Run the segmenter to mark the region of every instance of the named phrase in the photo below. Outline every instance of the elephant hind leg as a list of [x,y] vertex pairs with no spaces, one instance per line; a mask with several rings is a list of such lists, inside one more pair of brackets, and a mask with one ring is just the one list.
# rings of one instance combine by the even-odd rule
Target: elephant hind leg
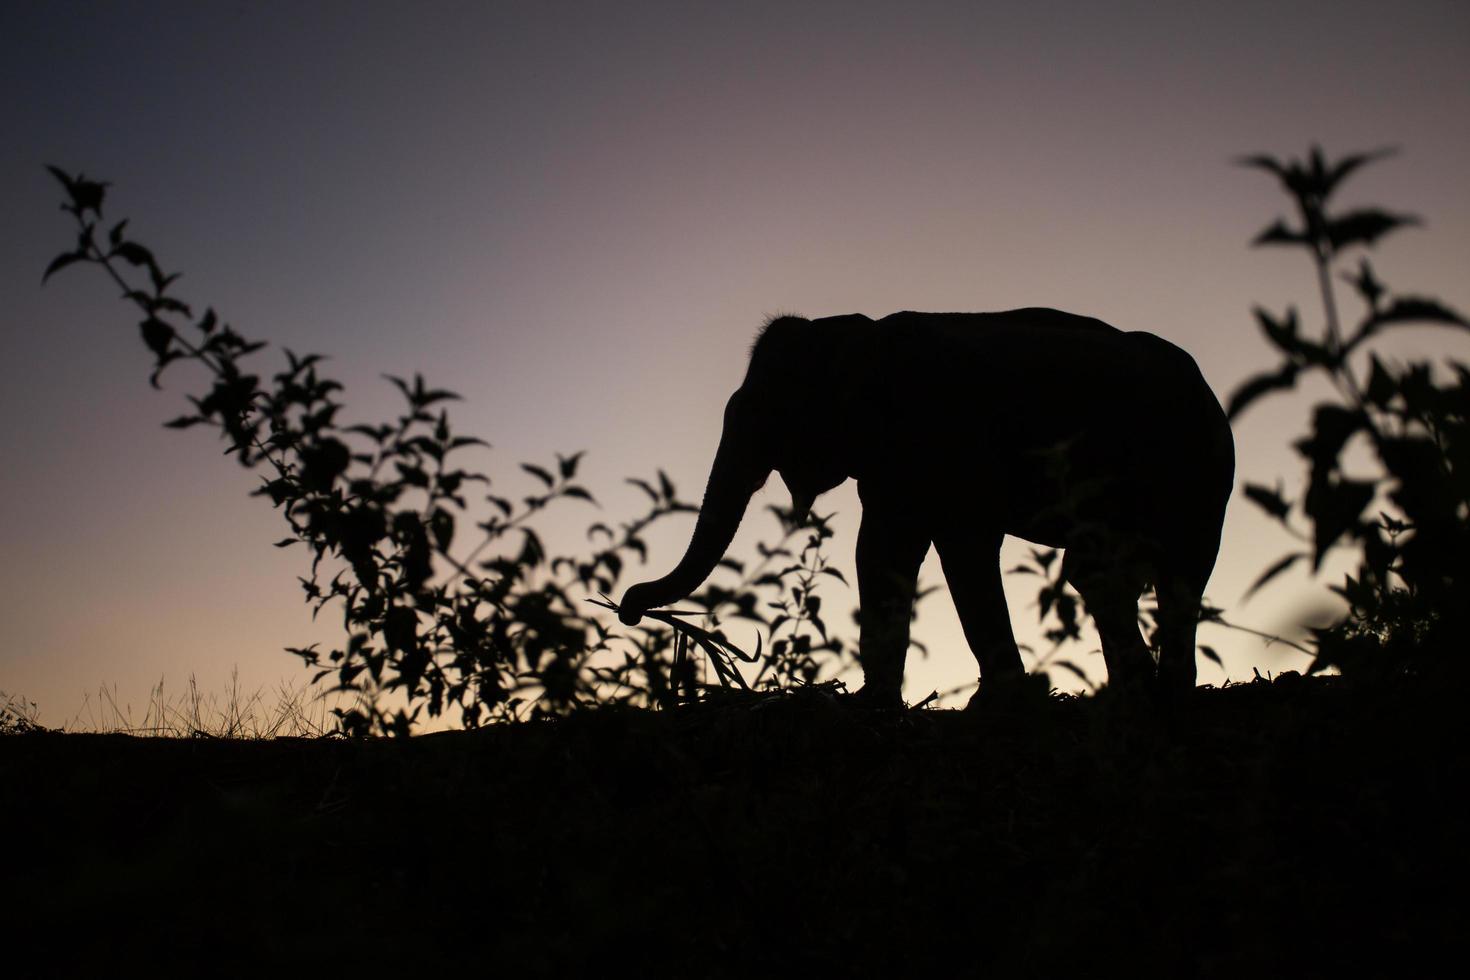
[[1194,688],[1197,676],[1196,655],[1196,632],[1203,595],[1203,582],[1209,576],[1207,571],[1204,576],[1161,572],[1157,586],[1160,653],[1159,664],[1159,686],[1164,693],[1181,693]]
[[1137,602],[1143,589],[1144,577],[1141,571],[1124,563],[1112,563],[1084,556],[1075,556],[1069,550],[1064,559],[1064,573],[1068,581],[1081,595],[1101,637],[1109,685],[1113,687],[1147,686],[1155,675],[1154,661],[1139,629]]

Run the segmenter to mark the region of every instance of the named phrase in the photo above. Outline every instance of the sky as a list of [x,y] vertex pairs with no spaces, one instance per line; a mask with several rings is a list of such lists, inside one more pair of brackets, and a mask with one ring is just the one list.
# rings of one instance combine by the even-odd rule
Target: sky
[[[1161,335],[1191,352],[1219,396],[1274,361],[1249,311],[1295,304],[1318,323],[1310,266],[1302,254],[1247,245],[1287,204],[1269,178],[1231,163],[1244,152],[1299,156],[1317,141],[1332,155],[1393,145],[1401,152],[1353,177],[1342,200],[1420,214],[1424,226],[1389,238],[1372,257],[1390,286],[1469,309],[1470,8],[1461,2],[1137,3],[539,3],[17,3],[1,5],[0,282],[7,318],[1,333],[0,690],[37,702],[43,724],[83,723],[105,687],[137,710],[153,685],[264,688],[304,676],[284,648],[335,635],[300,602],[301,552],[271,548],[284,526],[207,431],[160,428],[185,408],[186,375],[153,392],[134,317],[96,269],[70,269],[41,288],[40,271],[73,237],[45,163],[113,182],[108,210],[183,277],[180,296],[216,308],[246,335],[329,356],[352,421],[378,421],[397,406],[382,373],[415,373],[466,397],[452,412],[458,429],[495,444],[479,463],[507,490],[523,489],[516,463],[586,449],[585,478],[604,509],[572,511],[553,533],[574,546],[588,522],[633,516],[641,495],[621,480],[665,468],[688,500],[700,497],[728,395],[741,381],[750,340],[766,316],[1055,307]],[[1237,495],[1208,597],[1234,621],[1276,633],[1322,612],[1340,563],[1319,578],[1293,573],[1243,604],[1245,588],[1293,543]],[[1238,478],[1299,488],[1304,468],[1292,450],[1315,390],[1253,407],[1236,426]],[[925,599],[916,630],[932,655],[910,663],[905,690],[912,699],[974,681],[975,669],[946,596]],[[1201,664],[1202,684],[1305,666],[1305,657],[1208,626],[1199,638],[1225,654],[1225,670]],[[818,511],[837,511],[834,558],[849,571],[860,507],[850,485],[821,498]],[[1389,345],[1393,357],[1470,357],[1464,337],[1413,329]],[[647,577],[664,573],[683,552],[689,520],[653,537]],[[1018,638],[1037,643],[1027,581],[1009,583]],[[753,515],[733,547],[738,556],[773,526]],[[1102,659],[1084,644],[1071,657],[1098,678]],[[786,500],[775,477],[751,506]],[[923,582],[943,584],[932,553]],[[835,591],[828,608],[857,603]]]

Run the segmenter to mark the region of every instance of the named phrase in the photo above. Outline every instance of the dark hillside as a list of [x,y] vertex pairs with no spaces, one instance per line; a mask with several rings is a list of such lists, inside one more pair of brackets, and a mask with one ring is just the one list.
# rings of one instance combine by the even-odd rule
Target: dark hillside
[[8,960],[33,959],[56,973],[257,964],[292,972],[340,959],[378,975],[457,967],[476,975],[589,975],[622,965],[675,976],[748,975],[794,969],[816,975],[903,975],[952,965],[992,975],[1332,976],[1395,972],[1407,975],[1457,947],[1467,916],[1461,695],[1439,685],[1408,682],[1375,688],[1288,675],[1273,682],[1196,692],[1188,707],[1165,719],[1120,700],[1059,698],[1021,714],[863,713],[818,694],[659,713],[598,709],[560,721],[390,741],[294,740],[243,742],[38,733],[0,738]]

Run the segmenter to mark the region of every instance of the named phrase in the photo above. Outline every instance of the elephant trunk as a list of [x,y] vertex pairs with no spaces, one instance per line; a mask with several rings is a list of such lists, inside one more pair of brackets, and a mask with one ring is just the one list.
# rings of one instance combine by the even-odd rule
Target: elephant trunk
[[712,572],[732,541],[751,497],[763,484],[773,468],[759,451],[747,428],[737,417],[732,404],[711,472],[702,506],[686,553],[673,570],[664,577],[632,586],[625,594],[619,609],[620,618],[626,625],[635,625],[647,610],[679,602],[695,591]]

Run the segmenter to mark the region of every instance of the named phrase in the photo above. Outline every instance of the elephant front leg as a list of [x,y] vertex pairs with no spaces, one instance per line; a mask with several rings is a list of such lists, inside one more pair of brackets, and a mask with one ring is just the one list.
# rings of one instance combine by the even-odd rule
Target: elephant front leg
[[915,525],[910,514],[889,513],[866,502],[858,538],[856,560],[860,598],[860,661],[864,675],[863,698],[876,705],[897,707],[902,705],[901,688],[919,569],[930,545],[929,537]]
[[979,693],[997,691],[1025,678],[1025,670],[1014,635],[1003,585],[1000,564],[1001,533],[961,527],[946,529],[936,536],[936,543],[947,583],[966,638],[977,661],[980,673]]

